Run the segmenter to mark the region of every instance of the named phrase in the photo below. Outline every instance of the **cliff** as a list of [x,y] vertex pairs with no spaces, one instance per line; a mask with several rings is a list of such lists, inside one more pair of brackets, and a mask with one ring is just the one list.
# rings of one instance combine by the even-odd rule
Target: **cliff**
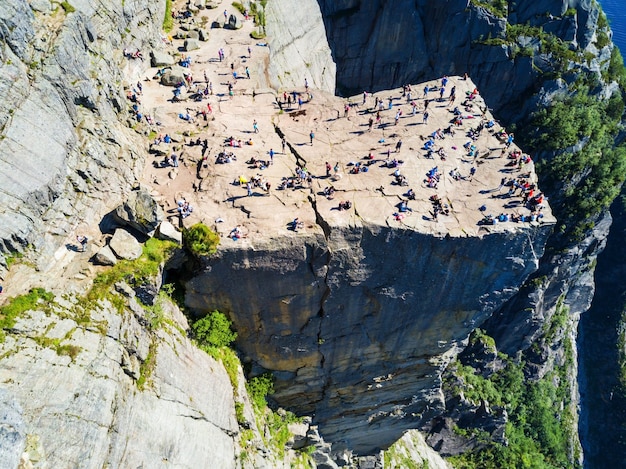
[[0,249],[3,267],[7,257],[30,250],[38,252],[31,259],[43,266],[51,262],[55,250],[74,229],[85,231],[98,224],[104,212],[121,201],[139,175],[145,153],[138,150],[126,121],[124,81],[137,76],[141,63],[122,63],[122,49],[142,49],[158,43],[164,8],[162,1],[145,5],[142,1],[112,2],[96,7],[87,2],[76,2],[67,11],[59,5],[45,1],[31,2],[16,0],[0,5],[0,30],[2,34],[0,72],[0,88],[3,98],[0,107],[0,155]]
[[[575,341],[576,322],[592,301],[595,257],[602,249],[611,220],[601,211],[581,212],[576,222],[586,222],[578,238],[566,237],[578,225],[556,225],[548,207],[543,223],[483,226],[480,204],[497,214],[504,203],[491,195],[500,179],[502,163],[490,155],[497,143],[481,141],[484,161],[474,182],[441,184],[454,216],[437,221],[421,181],[433,163],[420,154],[427,132],[407,114],[396,128],[389,117],[374,133],[366,133],[368,108],[358,109],[359,98],[336,99],[320,90],[349,94],[383,90],[400,106],[398,86],[451,76],[461,94],[474,88],[473,82],[459,78],[467,71],[480,90],[479,111],[519,125],[518,141],[533,133],[529,114],[572,92],[578,77],[595,77],[591,95],[607,98],[619,88],[605,77],[612,45],[602,43],[596,2],[518,2],[504,15],[466,1],[445,2],[271,1],[266,10],[269,51],[262,42],[250,53],[230,29],[211,29],[239,71],[254,55],[260,76],[238,81],[232,100],[220,88],[213,121],[172,132],[189,162],[175,172],[162,172],[146,158],[146,136],[162,129],[141,125],[129,112],[125,88],[156,71],[140,60],[124,60],[121,51],[164,47],[160,34],[165,2],[126,1],[97,7],[79,0],[63,7],[42,1],[17,0],[0,5],[1,56],[0,99],[0,251],[6,268],[24,251],[27,260],[8,274],[12,294],[41,284],[57,292],[56,305],[35,307],[9,330],[1,354],[5,414],[13,432],[1,440],[3,460],[60,465],[198,465],[218,457],[220,467],[283,465],[279,458],[267,457],[262,435],[253,427],[256,449],[253,462],[236,459],[245,443],[231,383],[219,364],[193,347],[183,331],[189,327],[175,308],[167,309],[167,327],[155,331],[127,288],[117,286],[130,308],[101,303],[82,318],[75,297],[62,291],[84,291],[89,279],[102,270],[71,250],[75,232],[95,232],[98,249],[107,240],[104,214],[115,208],[136,184],[150,182],[154,197],[173,212],[181,195],[198,204],[188,221],[212,221],[225,240],[216,257],[173,267],[167,273],[184,279],[187,305],[199,316],[216,307],[229,314],[239,335],[237,345],[253,377],[269,369],[276,379],[273,402],[314,418],[338,461],[353,451],[368,455],[395,442],[406,429],[423,428],[447,455],[482,447],[471,437],[457,445],[453,427],[470,414],[487,420],[491,440],[504,442],[502,410],[454,396],[465,408],[461,416],[443,382],[461,360],[479,369],[500,365],[496,350],[524,357],[529,383],[548,377],[555,367],[568,367],[570,404],[577,401],[576,368],[565,348]],[[301,165],[317,175],[310,187],[247,198],[233,181],[246,171],[245,161],[280,147],[283,136],[288,150],[263,173],[275,183]],[[347,169],[370,152],[390,156],[391,145],[403,137],[405,168],[419,194],[412,216],[399,223],[392,215],[406,188],[390,184],[391,174],[373,166],[367,175],[350,175]],[[588,135],[583,132],[569,149],[530,148],[558,219],[565,220],[571,195],[594,179],[586,166],[556,184],[548,172],[561,155],[584,147]],[[199,145],[189,145],[181,135],[206,137],[217,150],[230,135],[249,137],[253,109],[263,131],[232,166],[202,164]],[[351,211],[339,212],[322,194],[324,161],[340,162],[343,177],[333,181],[341,197],[354,203]],[[302,113],[283,111],[280,94],[263,88],[266,83],[301,92],[306,77],[315,96]],[[482,325],[497,343],[484,360],[476,360],[474,343],[463,355],[470,333]],[[161,96],[152,110],[160,126],[174,125],[179,111]],[[435,128],[446,126],[451,116],[445,106],[431,107]],[[68,426],[87,438],[62,448],[59,437]],[[467,121],[446,150],[461,148],[473,121]],[[237,242],[226,238],[229,228],[241,224],[248,235]],[[463,150],[447,160],[444,177],[457,160],[466,173]],[[300,233],[285,229],[295,215],[305,222]],[[201,51],[195,63],[216,65],[214,55]],[[154,366],[146,390],[138,385],[148,366]],[[209,11],[190,7],[208,18],[221,17],[221,10]],[[231,75],[225,62],[214,76]],[[534,30],[510,30],[526,23]],[[346,120],[338,117],[347,102]],[[569,462],[581,460],[572,450]]]
[[360,454],[369,454],[377,448],[384,448],[399,438],[404,430],[417,427],[442,410],[441,373],[462,347],[468,335],[517,291],[518,286],[535,270],[551,227],[547,225],[477,238],[436,237],[409,230],[399,230],[358,222],[346,228],[329,226],[325,237],[319,234],[255,244],[253,249],[223,248],[216,259],[209,260],[206,270],[187,283],[186,305],[197,311],[216,309],[230,313],[239,334],[238,343],[247,359],[272,372],[277,377],[275,401],[299,413],[314,415],[326,440],[342,444]]

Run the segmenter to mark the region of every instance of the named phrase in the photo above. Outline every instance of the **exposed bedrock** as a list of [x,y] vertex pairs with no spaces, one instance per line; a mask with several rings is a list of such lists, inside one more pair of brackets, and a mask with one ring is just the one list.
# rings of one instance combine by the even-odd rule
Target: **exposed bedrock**
[[517,291],[518,287],[536,268],[552,226],[530,227],[516,232],[492,234],[481,238],[439,238],[409,230],[365,225],[343,229],[327,227],[327,238],[321,232],[275,239],[246,250],[237,246],[220,250],[217,257],[209,260],[204,272],[187,283],[187,305],[199,312],[215,309],[230,313],[239,334],[238,343],[246,359],[273,372],[277,379],[275,398],[278,403],[300,413],[313,414],[325,439],[365,455],[386,447],[399,438],[404,430],[417,427],[443,408],[440,373],[461,348],[468,335]]
[[0,3],[0,188],[0,275],[6,254],[32,247],[38,252],[36,262],[43,264],[49,261],[53,252],[76,227],[77,220],[83,220],[83,231],[90,225],[96,225],[104,210],[122,199],[137,178],[143,153],[137,150],[134,133],[128,129],[124,79],[137,77],[144,66],[141,60],[129,61],[122,57],[122,49],[143,49],[158,40],[165,2],[146,3],[140,0],[92,4],[84,0],[72,1],[75,11],[67,12],[57,4],[13,0]]

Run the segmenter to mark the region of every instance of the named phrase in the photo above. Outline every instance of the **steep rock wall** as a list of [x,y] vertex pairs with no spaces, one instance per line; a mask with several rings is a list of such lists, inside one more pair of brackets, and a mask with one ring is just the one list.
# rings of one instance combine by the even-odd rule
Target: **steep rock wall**
[[76,228],[76,220],[83,220],[82,229],[99,221],[103,211],[119,201],[136,179],[143,155],[133,141],[133,134],[125,123],[127,115],[123,85],[125,76],[137,76],[143,65],[140,60],[130,64],[122,56],[122,49],[144,49],[157,41],[164,12],[164,2],[120,1],[95,5],[86,1],[73,1],[74,12],[66,12],[57,4],[44,1],[11,0],[0,4],[0,169],[0,270],[5,255],[31,247],[39,253],[34,262],[45,264],[66,235]]
[[399,438],[404,430],[417,427],[442,409],[440,373],[461,348],[467,335],[516,292],[518,287],[536,268],[552,226],[547,225],[477,238],[439,238],[411,231],[369,225],[355,226],[345,229],[331,227],[321,222],[327,232],[277,239],[249,248],[228,248],[221,250],[217,258],[209,260],[205,271],[187,283],[186,304],[199,313],[216,308],[230,314],[239,334],[238,343],[247,359],[265,369],[273,370],[277,380],[275,398],[280,404],[300,413],[312,414],[326,440],[365,455],[386,447]]
[[[499,118],[515,119],[525,115],[535,101],[527,99],[540,88],[542,69],[551,58],[547,57],[534,61],[529,57],[517,54],[508,45],[488,45],[484,41],[491,38],[501,38],[505,35],[507,19],[497,17],[484,8],[474,6],[467,0],[453,0],[445,2],[398,0],[391,1],[333,0],[318,0],[326,28],[327,36],[337,68],[337,90],[344,95],[356,94],[364,90],[375,91],[438,78],[444,75],[461,75],[469,73]],[[573,1],[547,0],[536,2],[509,2],[508,22],[537,26],[575,44],[582,49],[597,52],[591,41],[595,38],[595,28],[599,7],[591,0]],[[576,8],[576,15],[564,15],[568,8]],[[594,60],[590,67],[598,65]]]
[[268,71],[271,86],[278,90],[291,87],[303,87],[306,78],[311,87],[334,93],[336,68],[332,58],[319,6],[315,0],[306,0],[295,2],[287,0],[275,0],[268,2],[266,9],[267,32],[270,38],[270,60]]

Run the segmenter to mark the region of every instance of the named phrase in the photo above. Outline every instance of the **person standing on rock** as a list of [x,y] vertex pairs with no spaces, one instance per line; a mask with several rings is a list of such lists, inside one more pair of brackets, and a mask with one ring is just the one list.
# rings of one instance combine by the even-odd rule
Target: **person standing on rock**
[[80,246],[80,252],[85,252],[88,243],[88,239],[86,236],[82,235],[78,235],[76,238],[76,239]]
[[258,124],[256,120],[256,118],[253,122],[253,127],[254,133],[259,133]]
[[248,66],[246,66],[245,71],[247,78],[248,79],[250,79],[250,72]]
[[251,58],[251,49],[249,45],[247,49],[248,53],[248,57]]
[[397,154],[398,152],[399,154],[402,144],[402,139],[400,139],[396,144],[395,150]]
[[313,131],[312,129],[309,136],[310,138],[310,144],[313,145],[313,141],[315,136]]
[[270,160],[270,164],[273,164],[273,160],[274,154],[273,148],[271,148],[269,152]]
[[282,149],[282,154],[285,154],[286,146],[286,141],[284,137],[283,137],[281,141]]
[[327,161],[325,164],[326,173],[326,177],[330,177],[330,173],[332,168],[329,162]]
[[428,111],[425,110],[423,114],[423,123],[426,124],[428,123],[428,119],[429,115]]

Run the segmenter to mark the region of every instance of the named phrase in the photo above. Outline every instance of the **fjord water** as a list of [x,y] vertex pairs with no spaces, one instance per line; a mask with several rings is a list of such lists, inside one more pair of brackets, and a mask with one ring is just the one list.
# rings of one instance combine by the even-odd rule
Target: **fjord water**
[[613,41],[619,48],[623,56],[626,51],[626,0],[599,0],[601,5],[606,14],[613,32]]

